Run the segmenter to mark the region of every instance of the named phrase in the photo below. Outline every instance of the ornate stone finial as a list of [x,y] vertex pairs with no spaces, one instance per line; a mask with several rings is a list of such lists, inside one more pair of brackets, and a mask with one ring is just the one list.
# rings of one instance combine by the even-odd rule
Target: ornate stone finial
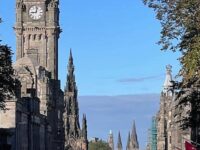
[[172,66],[170,64],[166,66],[166,68],[167,74],[171,74],[172,70]]
[[166,68],[166,76],[165,81],[163,87],[164,87],[163,92],[166,93],[173,88],[173,85],[172,80],[173,82],[172,77],[172,73],[171,75],[172,71],[172,66],[171,65],[167,65]]

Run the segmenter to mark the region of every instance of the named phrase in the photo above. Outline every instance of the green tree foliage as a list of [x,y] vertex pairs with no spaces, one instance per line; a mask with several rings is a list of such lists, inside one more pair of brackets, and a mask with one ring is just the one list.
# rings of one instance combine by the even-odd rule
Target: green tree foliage
[[[6,99],[10,99],[13,95],[19,96],[20,83],[19,80],[15,79],[14,76],[14,71],[12,67],[12,50],[6,45],[4,45],[0,44],[0,109],[5,109],[5,101]],[[2,19],[0,17],[0,23],[2,23]],[[0,41],[1,43],[1,39]]]
[[145,4],[154,9],[157,19],[160,20],[162,28],[160,41],[158,43],[162,45],[162,50],[166,50],[179,51],[182,53],[182,57],[179,59],[182,65],[182,69],[180,73],[184,78],[184,82],[185,84],[196,76],[200,77],[200,69],[199,71],[200,63],[200,8],[200,0],[143,0]]
[[101,140],[100,141],[94,142],[89,142],[89,150],[111,150],[111,149],[108,144],[108,143],[105,142]]
[[13,77],[13,71],[14,73],[12,66],[12,59],[11,61],[12,52],[10,48],[6,45],[1,45],[0,43],[0,109],[4,109],[5,107],[5,103],[4,105],[5,99],[9,99],[13,94],[14,96],[15,86],[15,82],[16,82],[14,78]]
[[[196,141],[200,142],[200,139],[198,133],[196,133],[200,131],[200,72],[200,0],[143,0],[144,4],[148,5],[148,7],[153,8],[156,14],[156,18],[161,22],[161,28],[162,26],[160,42],[159,40],[158,44],[162,45],[162,50],[167,50],[178,51],[182,54],[179,59],[182,66],[179,74],[182,78],[181,82],[177,84],[178,93],[177,98],[179,101],[177,108],[181,114],[178,114],[184,117],[180,119],[182,129],[183,128],[192,127],[192,139]],[[187,113],[184,116],[183,113]]]

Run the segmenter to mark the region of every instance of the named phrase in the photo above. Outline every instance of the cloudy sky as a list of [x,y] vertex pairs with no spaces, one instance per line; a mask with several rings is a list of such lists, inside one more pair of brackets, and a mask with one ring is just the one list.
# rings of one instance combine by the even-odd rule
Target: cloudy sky
[[[89,138],[94,136],[106,139],[111,128],[114,132],[116,138],[118,130],[121,130],[124,144],[127,137],[127,132],[132,127],[133,118],[136,122],[139,139],[141,147],[144,148],[147,137],[147,130],[151,122],[151,118],[158,109],[159,103],[159,94],[162,89],[162,85],[165,77],[165,66],[170,63],[173,67],[173,74],[176,75],[179,69],[179,63],[177,60],[179,54],[170,52],[161,52],[159,46],[155,44],[159,40],[160,34],[160,24],[155,18],[153,11],[143,5],[142,0],[60,0],[60,25],[63,30],[60,37],[59,46],[59,76],[63,88],[65,84],[66,74],[66,69],[69,53],[69,49],[72,47],[74,59],[77,83],[79,91],[80,110],[88,115]],[[11,47],[15,53],[15,35],[12,28],[15,22],[15,0],[0,0],[0,16],[4,21],[0,26],[0,39]]]

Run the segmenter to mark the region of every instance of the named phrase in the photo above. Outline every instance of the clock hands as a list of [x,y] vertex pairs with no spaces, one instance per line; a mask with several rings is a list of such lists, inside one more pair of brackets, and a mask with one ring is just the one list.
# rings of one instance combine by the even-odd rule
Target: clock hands
[[37,11],[37,7],[35,6],[31,8],[30,13],[36,13]]
[[31,7],[29,12],[32,19],[37,20],[40,18],[41,18],[41,17],[43,13],[43,9],[42,11],[41,7],[37,6],[33,6]]

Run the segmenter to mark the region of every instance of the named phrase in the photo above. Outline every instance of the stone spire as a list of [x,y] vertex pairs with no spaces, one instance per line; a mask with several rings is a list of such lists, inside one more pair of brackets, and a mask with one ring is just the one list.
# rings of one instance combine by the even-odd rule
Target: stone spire
[[114,139],[113,134],[111,129],[109,135],[108,139],[108,143],[111,149],[114,150]]
[[131,144],[133,148],[138,149],[139,149],[139,145],[137,137],[136,128],[135,122],[134,120],[133,124],[131,136]]
[[118,136],[118,141],[117,146],[117,150],[123,150],[121,136],[119,131]]
[[172,91],[173,85],[172,80],[173,82],[172,77],[172,73],[171,75],[172,69],[171,71],[172,67],[171,65],[167,65],[166,68],[166,76],[163,87],[163,93],[168,93],[171,89]]
[[127,143],[126,150],[130,150],[130,145],[131,141],[130,136],[130,131],[128,134]]
[[82,123],[82,137],[85,139],[83,140],[87,140],[87,121],[86,116],[87,115],[83,114]]
[[79,110],[77,96],[77,90],[78,92],[76,85],[75,79],[74,70],[73,58],[71,50],[70,49],[70,54],[68,64],[68,68],[67,81],[65,89],[65,99],[64,97],[65,103],[65,111],[66,115],[65,122],[66,131],[65,136],[72,137],[79,137],[80,135],[79,115]]
[[72,51],[70,48],[70,53],[68,63],[68,68],[67,66],[68,70],[68,75],[74,77],[72,78],[75,82],[74,73],[74,67],[73,60]]
[[65,149],[82,150],[88,150],[87,130],[87,122],[85,113],[83,116],[82,123],[82,129],[80,128],[79,119],[79,111],[78,100],[77,98],[78,92],[75,79],[74,71],[74,67],[73,60],[72,52],[70,49],[70,53],[69,57],[67,71],[68,69],[66,85],[64,92],[64,107],[65,105],[63,117],[64,118],[65,136]]

